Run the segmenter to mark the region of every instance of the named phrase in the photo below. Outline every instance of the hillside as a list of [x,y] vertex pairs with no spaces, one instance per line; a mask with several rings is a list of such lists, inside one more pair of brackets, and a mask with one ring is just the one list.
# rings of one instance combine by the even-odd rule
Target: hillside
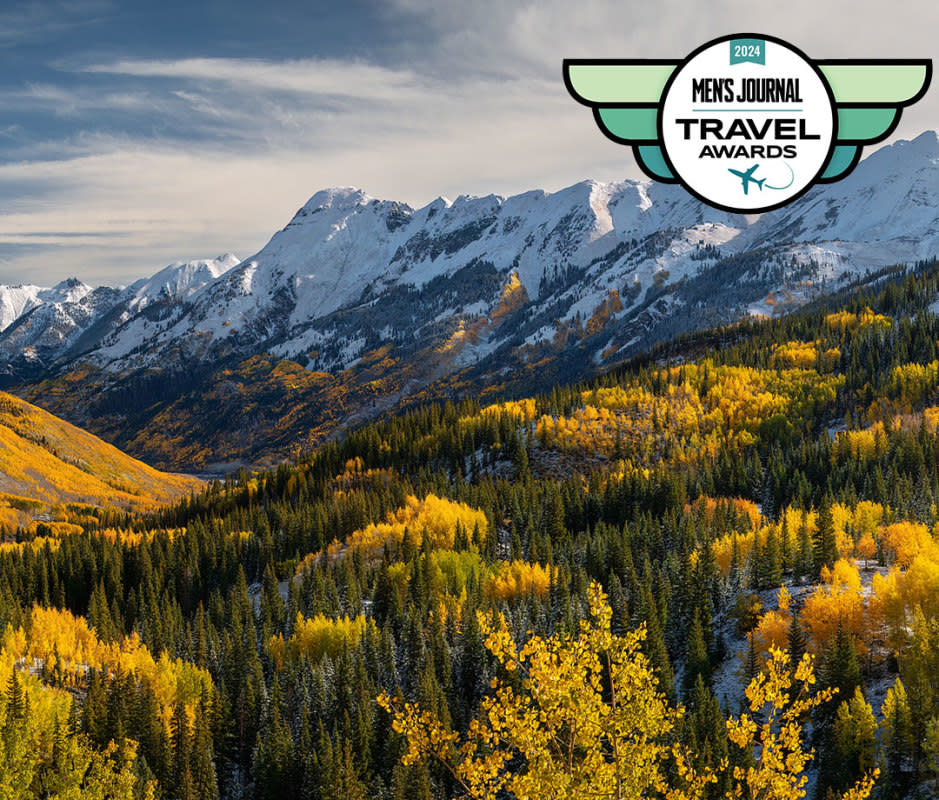
[[[436,800],[460,795],[451,773],[423,761],[428,746],[466,738],[480,709],[508,709],[507,681],[524,694],[531,683],[513,680],[505,656],[514,641],[551,641],[563,659],[597,654],[571,642],[598,603],[594,582],[606,593],[608,634],[643,643],[624,650],[675,723],[654,736],[668,754],[676,741],[697,772],[714,771],[707,800],[731,798],[740,779],[734,768],[761,762],[761,749],[732,737],[749,683],[766,671],[810,664],[818,683],[803,688],[818,699],[798,712],[798,751],[814,748],[814,759],[782,758],[780,781],[809,780],[818,797],[839,796],[859,780],[874,780],[874,798],[899,800],[929,789],[939,757],[939,700],[933,680],[939,665],[939,267],[934,261],[812,302],[801,311],[775,319],[754,319],[670,341],[589,381],[495,402],[473,397],[434,403],[356,427],[297,461],[260,473],[243,472],[192,497],[115,523],[88,516],[53,540],[25,535],[0,547],[0,679],[22,673],[36,724],[54,727],[53,703],[83,697],[75,726],[98,750],[135,741],[134,773],[154,781],[160,798],[382,797]],[[404,741],[415,728],[389,716],[377,699],[383,692],[425,710],[418,727],[437,726],[435,736]],[[315,372],[254,363],[267,382],[299,385]],[[600,665],[595,682],[572,682],[603,699],[606,678]],[[600,764],[617,762],[600,737],[590,733]],[[510,758],[502,775],[524,774],[532,765]],[[537,652],[534,644],[518,657],[526,667]]]
[[[0,290],[0,364],[7,387],[163,468],[203,468],[216,463],[268,464],[337,436],[344,427],[428,397],[455,397],[490,389],[497,396],[590,377],[673,336],[760,316],[779,315],[834,291],[875,280],[885,267],[929,260],[939,251],[939,140],[933,132],[873,152],[844,182],[815,188],[793,205],[752,219],[716,211],[693,200],[681,188],[642,181],[582,182],[558,191],[436,200],[419,210],[351,187],[317,192],[259,252],[241,262],[233,256],[172,266],[125,289],[91,288],[77,281],[48,290],[11,286]],[[515,387],[506,385],[513,375],[526,375]],[[228,413],[208,413],[220,401]]]
[[201,489],[203,482],[187,476],[166,474],[130,457],[94,436],[12,395],[0,392],[0,526],[24,525],[34,518],[49,519],[61,513],[61,507],[68,505],[107,507],[141,511],[179,499]]

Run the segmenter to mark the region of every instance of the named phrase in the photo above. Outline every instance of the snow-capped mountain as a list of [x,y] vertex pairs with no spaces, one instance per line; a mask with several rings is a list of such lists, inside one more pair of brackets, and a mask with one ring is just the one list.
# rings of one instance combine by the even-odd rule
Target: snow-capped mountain
[[200,260],[169,265],[148,279],[143,279],[126,288],[99,287],[94,289],[73,277],[49,289],[32,286],[0,286],[0,373],[12,378],[33,376],[85,352],[111,331],[125,328],[130,321],[143,316],[148,308],[170,306],[184,301],[200,288],[219,277],[239,263],[239,259],[230,253],[213,260]]
[[171,266],[125,289],[91,288],[74,281],[46,290],[29,287],[0,287],[0,362],[12,382],[67,373],[80,364],[98,374],[97,394],[107,395],[109,382],[127,386],[128,376],[166,373],[193,377],[259,354],[290,360],[318,374],[365,370],[371,381],[393,379],[371,403],[378,407],[463,368],[502,370],[575,351],[583,372],[620,359],[671,335],[753,314],[777,314],[885,266],[934,257],[939,251],[939,136],[932,132],[875,151],[845,181],[816,188],[792,205],[758,217],[735,215],[703,206],[678,187],[643,181],[583,182],[554,193],[534,191],[506,198],[496,196],[438,199],[420,209],[371,197],[360,189],[336,188],[316,193],[259,253],[240,263],[234,256]]
[[76,304],[93,289],[74,278],[65,281],[51,288],[44,288],[32,285],[6,286],[0,285],[0,334],[21,316],[29,312],[39,305],[54,303]]

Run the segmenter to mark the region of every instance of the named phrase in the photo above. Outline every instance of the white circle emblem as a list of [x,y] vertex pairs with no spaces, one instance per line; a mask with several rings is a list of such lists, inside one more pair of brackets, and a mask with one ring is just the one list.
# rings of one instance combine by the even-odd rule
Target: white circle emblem
[[719,208],[746,213],[763,212],[784,204],[803,193],[820,177],[831,153],[837,120],[829,88],[817,68],[795,49],[779,40],[730,38],[707,45],[678,67],[668,84],[660,114],[660,136],[669,166],[679,179],[698,198]]

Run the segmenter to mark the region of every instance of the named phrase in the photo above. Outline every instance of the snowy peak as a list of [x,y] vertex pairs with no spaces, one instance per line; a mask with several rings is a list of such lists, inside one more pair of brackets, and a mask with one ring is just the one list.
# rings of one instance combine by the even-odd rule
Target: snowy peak
[[[70,278],[50,288],[27,286],[14,287],[0,286],[0,376],[15,374],[31,375],[46,369],[56,362],[77,357],[89,350],[96,349],[118,329],[130,330],[126,323],[153,307],[172,307],[185,301],[201,288],[217,279],[240,262],[235,255],[229,253],[214,259],[172,264],[150,278],[141,280],[126,289],[92,288],[76,278]],[[135,344],[127,342],[124,350],[133,349]]]
[[50,289],[41,291],[40,298],[45,302],[54,302],[71,303],[78,302],[90,292],[93,288],[85,284],[77,278],[73,277],[61,282]]
[[299,211],[309,214],[326,209],[349,210],[359,206],[365,206],[374,199],[362,190],[354,187],[333,187],[316,192]]
[[939,131],[925,131],[912,140],[899,140],[876,152],[883,152],[893,150],[899,154],[905,154],[905,158],[909,161],[917,159],[927,159],[934,160],[939,159]]
[[76,278],[69,278],[50,288],[45,288],[32,285],[8,286],[0,285],[0,332],[5,330],[21,317],[42,304],[76,304],[81,302],[93,289]]
[[184,263],[178,262],[170,265],[148,278],[134,283],[128,290],[132,297],[129,304],[136,309],[143,309],[154,301],[172,299],[181,300],[190,296],[196,291],[237,266],[241,261],[232,253],[228,253],[211,260],[196,260]]
[[31,285],[8,286],[0,285],[0,334],[23,314],[36,305],[40,294],[46,290],[40,287]]

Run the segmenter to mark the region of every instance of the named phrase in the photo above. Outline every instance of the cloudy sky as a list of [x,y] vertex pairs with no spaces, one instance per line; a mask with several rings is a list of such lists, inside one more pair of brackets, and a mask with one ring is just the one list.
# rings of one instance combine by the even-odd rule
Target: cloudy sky
[[[737,31],[760,31],[784,37],[816,58],[879,57],[938,57],[939,5],[932,2],[791,0],[783,5],[749,0],[645,0],[461,0],[266,0],[145,0],[5,0],[0,6],[0,283],[54,283],[73,274],[90,283],[124,284],[177,260],[213,257],[229,250],[245,258],[260,248],[316,190],[330,185],[355,185],[375,196],[421,205],[440,195],[514,193],[536,187],[554,190],[588,177],[606,180],[638,176],[628,150],[601,137],[587,110],[571,101],[560,80],[563,57],[679,58],[709,38]],[[907,111],[894,139],[939,127],[939,89],[934,88],[920,104]]]

